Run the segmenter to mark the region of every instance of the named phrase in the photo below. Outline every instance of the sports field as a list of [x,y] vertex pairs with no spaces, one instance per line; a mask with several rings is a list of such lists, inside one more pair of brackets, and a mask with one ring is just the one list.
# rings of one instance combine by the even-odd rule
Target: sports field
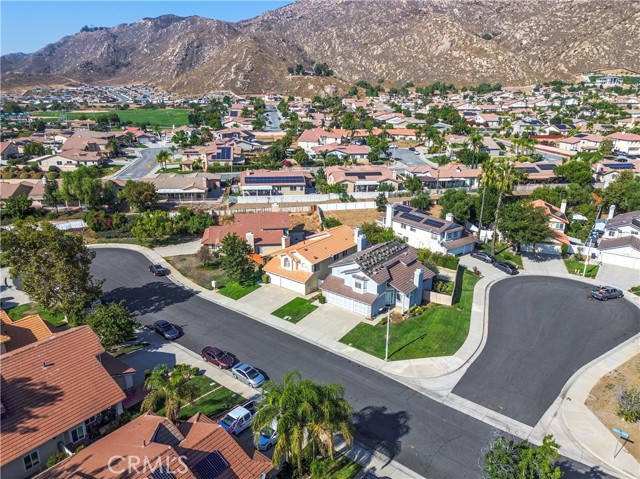
[[[122,121],[128,121],[134,123],[147,123],[153,126],[157,126],[169,128],[175,125],[176,127],[188,124],[188,109],[134,109],[130,110],[112,110],[100,112],[94,112],[90,111],[82,112],[68,112],[66,117],[70,120],[76,120],[83,115],[89,119],[93,119],[100,114],[115,112]],[[33,112],[31,116],[57,120],[60,116],[60,112]]]

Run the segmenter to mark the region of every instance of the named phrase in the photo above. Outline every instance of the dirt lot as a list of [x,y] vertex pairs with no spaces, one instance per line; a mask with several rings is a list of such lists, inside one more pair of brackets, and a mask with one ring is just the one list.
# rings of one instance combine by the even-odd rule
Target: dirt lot
[[[359,226],[364,223],[370,223],[374,222],[384,214],[379,212],[375,209],[364,209],[362,210],[332,211],[324,213],[325,217],[337,218],[343,224],[353,227]],[[307,213],[290,213],[292,230],[299,231],[303,230],[308,231],[317,231],[321,228],[317,211]]]
[[628,442],[625,447],[635,459],[640,461],[640,437],[631,431],[638,431],[638,422],[632,425],[625,422],[617,416],[617,396],[623,390],[632,387],[640,387],[640,353],[600,379],[590,392],[586,402],[587,406],[609,430],[614,427],[630,432],[634,443]]
[[167,257],[165,259],[182,274],[204,288],[211,289],[211,280],[214,279],[218,281],[218,286],[220,286],[227,282],[228,280],[222,270],[203,266],[201,264],[197,259],[195,255],[181,255],[177,256]]

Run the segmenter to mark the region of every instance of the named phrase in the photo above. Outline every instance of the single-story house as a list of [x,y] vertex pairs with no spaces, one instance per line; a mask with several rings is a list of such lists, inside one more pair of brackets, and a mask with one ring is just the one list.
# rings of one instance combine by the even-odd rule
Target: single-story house
[[245,170],[241,172],[239,185],[241,194],[245,196],[266,196],[289,195],[304,195],[306,192],[311,180],[311,176],[308,172],[300,171],[284,171],[266,170]]
[[347,193],[360,192],[368,192],[377,191],[380,186],[384,184],[388,184],[393,186],[394,190],[398,190],[402,182],[395,171],[383,167],[371,166],[354,166],[350,167],[342,166],[332,166],[325,169],[328,185],[340,184],[345,186]]

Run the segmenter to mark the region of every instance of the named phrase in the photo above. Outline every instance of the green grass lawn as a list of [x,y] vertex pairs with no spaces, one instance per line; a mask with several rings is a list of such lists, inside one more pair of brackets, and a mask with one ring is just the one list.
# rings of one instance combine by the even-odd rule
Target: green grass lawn
[[450,281],[438,279],[434,279],[433,281],[433,285],[432,290],[436,292],[436,284],[444,284],[444,288],[445,288],[440,294],[444,294],[452,296],[454,291],[455,282],[454,281]]
[[[133,109],[131,110],[109,110],[109,113],[113,111],[118,114],[121,121],[128,121],[134,123],[148,123],[153,126],[157,125],[161,127],[170,128],[174,125],[177,127],[187,125],[189,109]],[[66,117],[70,120],[77,120],[83,115],[90,119],[94,119],[105,112],[92,112],[88,110],[85,112],[68,112]],[[35,112],[31,115],[38,117],[55,119],[59,118],[59,112]]]
[[179,419],[186,420],[199,412],[209,417],[214,417],[219,415],[225,411],[243,402],[243,397],[225,388],[221,388],[203,397],[192,404],[184,407],[180,411]]
[[54,327],[58,327],[67,324],[64,318],[64,315],[53,315],[47,312],[36,304],[34,303],[28,303],[22,305],[16,306],[8,310],[7,313],[13,321],[23,318],[29,315],[36,314],[40,315],[40,317]]
[[145,344],[140,344],[123,347],[119,347],[114,349],[111,349],[110,354],[115,357],[117,357],[134,352],[138,350],[142,349],[148,345],[148,343],[143,343]]
[[640,296],[640,284],[639,286],[635,286],[631,288],[630,289],[629,291],[638,296]]
[[[431,304],[420,316],[414,318],[406,319],[399,323],[390,326],[389,360],[403,360],[427,357],[446,356],[454,354],[466,340],[469,328],[474,286],[480,278],[475,276],[469,271],[465,271],[463,276],[461,293],[459,302],[451,306]],[[386,326],[381,323],[375,326],[361,323],[340,339],[340,342],[354,347],[379,358],[384,359]]]
[[[498,261],[511,263],[516,265],[519,269],[523,269],[523,265],[522,260],[520,255],[516,255],[509,250],[508,244],[496,243],[496,253],[494,256]],[[485,243],[480,245],[480,249],[490,254],[491,254],[491,243]]]
[[249,286],[243,286],[238,283],[233,282],[229,282],[219,289],[217,291],[221,294],[232,299],[237,300],[250,293],[254,291],[260,287],[260,285],[256,284]]
[[[584,269],[584,261],[577,261],[572,257],[567,258],[563,258],[564,263],[566,268],[569,273],[577,275],[582,276]],[[599,269],[599,265],[588,264],[585,276],[589,278],[595,278],[597,274]]]
[[296,323],[318,308],[308,300],[303,298],[296,298],[278,309],[272,312],[272,314],[280,318],[285,319],[285,317],[290,317],[286,320],[293,323]]

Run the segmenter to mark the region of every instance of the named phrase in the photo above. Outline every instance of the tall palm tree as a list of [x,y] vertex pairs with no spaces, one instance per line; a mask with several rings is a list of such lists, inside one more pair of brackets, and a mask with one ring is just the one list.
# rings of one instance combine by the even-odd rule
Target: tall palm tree
[[161,164],[162,164],[164,169],[168,168],[167,167],[167,160],[168,162],[170,156],[167,150],[161,150],[157,155],[156,157],[156,161]]
[[109,152],[111,156],[115,157],[119,151],[120,150],[120,146],[118,142],[115,138],[111,138],[106,141],[105,147]]
[[313,414],[308,425],[310,436],[323,456],[328,456],[333,459],[334,445],[334,435],[339,432],[346,443],[350,445],[353,440],[352,406],[344,399],[344,389],[342,385],[338,384],[331,384],[326,386],[316,385],[318,389],[318,393],[316,397],[318,401],[313,409]]
[[513,162],[510,158],[502,157],[494,157],[483,164],[484,174],[484,188],[494,188],[498,193],[498,199],[494,222],[494,232],[492,242],[492,255],[495,255],[495,249],[499,219],[500,210],[504,196],[511,194],[516,183],[519,177],[518,171],[515,167]]
[[197,392],[196,385],[188,380],[199,370],[186,364],[178,364],[174,367],[173,371],[169,372],[168,366],[163,364],[152,372],[145,382],[145,388],[149,391],[142,402],[141,410],[146,412],[155,410],[164,399],[165,410],[165,414],[168,419],[172,421],[176,421],[178,417],[180,409],[184,403],[193,401]]

